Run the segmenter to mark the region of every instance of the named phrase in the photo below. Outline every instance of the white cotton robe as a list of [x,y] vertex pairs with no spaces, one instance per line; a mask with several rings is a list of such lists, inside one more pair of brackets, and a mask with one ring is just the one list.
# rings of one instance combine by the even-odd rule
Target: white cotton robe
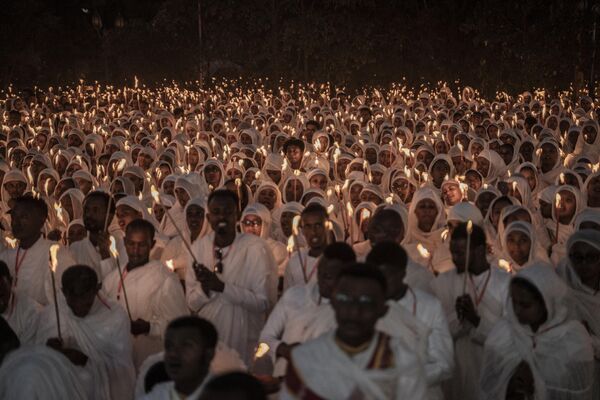
[[464,275],[452,270],[440,275],[431,283],[433,291],[442,304],[454,342],[455,366],[453,377],[448,381],[444,391],[448,400],[479,400],[477,383],[479,379],[483,353],[483,346],[488,334],[495,324],[504,314],[510,276],[504,271],[492,265],[489,270],[477,276],[472,276],[474,285],[467,281],[466,291],[475,305],[477,297],[481,299],[476,309],[481,320],[478,327],[474,327],[470,322],[459,320],[455,308],[456,299],[464,294]]
[[[274,303],[276,290],[277,274],[276,266],[266,242],[257,236],[245,234],[237,234],[231,245],[223,249],[223,273],[217,273],[218,278],[225,283],[225,287],[223,293],[213,292],[205,293],[192,268],[186,270],[187,303],[191,310],[214,324],[219,334],[219,338],[227,345],[238,352],[246,364],[250,364],[258,341],[258,337],[266,318],[266,314]],[[192,250],[198,262],[213,271],[216,262],[214,248],[214,233],[211,233],[192,244]]]
[[[151,260],[149,263],[127,272],[123,268],[125,288],[131,313],[131,320],[142,319],[150,323],[150,332],[146,335],[138,335],[133,338],[134,365],[138,368],[146,357],[162,350],[163,346],[163,335],[168,324],[171,320],[189,313],[185,300],[183,289],[176,275],[160,262]],[[126,310],[125,297],[122,290],[118,270],[114,270],[103,280],[103,287],[108,297],[117,302]]]
[[[66,347],[78,349],[88,357],[85,367],[76,367],[92,399],[103,400],[132,399],[135,379],[135,373],[132,358],[132,344],[130,332],[130,324],[127,314],[117,303],[98,294],[87,316],[80,318],[74,315],[61,294],[58,298],[62,338]],[[41,345],[45,344],[48,339],[57,337],[57,325],[54,305],[49,305],[42,311],[40,326],[36,340]]]
[[[344,353],[335,341],[335,332],[331,332],[295,348],[292,352],[292,361],[288,367],[288,371],[281,397],[282,400],[292,399],[319,398],[331,400],[345,400],[351,398],[365,398],[377,400],[400,399],[418,400],[427,398],[425,376],[418,356],[398,340],[381,333],[375,334],[366,350],[351,357]],[[386,357],[392,365],[382,368],[373,368],[374,361]]]

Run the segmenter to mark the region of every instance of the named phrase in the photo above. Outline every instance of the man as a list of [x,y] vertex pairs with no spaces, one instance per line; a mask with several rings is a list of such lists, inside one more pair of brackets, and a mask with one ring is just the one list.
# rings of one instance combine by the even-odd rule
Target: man
[[446,319],[440,301],[433,296],[421,290],[411,287],[404,282],[406,272],[407,254],[401,246],[393,242],[381,242],[375,245],[367,257],[367,263],[377,267],[385,276],[388,287],[387,295],[389,312],[378,322],[377,328],[391,336],[399,337],[406,341],[410,347],[421,352],[428,388],[428,400],[444,399],[441,387],[441,383],[452,376],[454,364],[453,344]]
[[201,317],[205,318],[214,324],[224,343],[238,352],[246,364],[250,364],[267,312],[275,301],[277,278],[276,265],[265,241],[254,235],[236,233],[236,226],[239,214],[236,194],[226,190],[218,190],[210,194],[207,205],[207,218],[213,232],[197,240],[191,245],[197,264],[186,270],[187,301],[190,308]]
[[402,342],[375,330],[376,321],[387,313],[385,302],[386,282],[381,272],[364,264],[356,264],[343,270],[338,276],[331,300],[337,323],[337,329],[295,348],[292,352],[281,399],[338,399],[365,398],[381,400],[386,399],[424,399],[426,387],[424,373],[417,355],[405,346]]
[[462,223],[453,230],[450,243],[450,249],[455,269],[441,274],[431,283],[434,293],[442,303],[455,345],[455,371],[452,378],[449,382],[446,397],[451,400],[478,400],[479,371],[482,365],[483,345],[488,334],[494,325],[504,313],[504,304],[508,296],[510,276],[499,268],[490,266],[486,256],[486,237],[482,229],[477,225],[473,225],[470,241],[468,269],[466,273],[467,256],[467,224]]
[[307,206],[301,213],[301,227],[303,235],[309,248],[307,249],[298,248],[290,257],[284,273],[284,290],[297,285],[305,285],[309,283],[314,283],[316,279],[316,266],[318,259],[327,245],[327,233],[326,223],[329,219],[327,211],[322,205],[313,203]]
[[218,337],[216,329],[209,321],[193,316],[187,316],[178,318],[169,323],[165,335],[164,346],[165,350],[164,359],[164,366],[170,381],[156,385],[151,392],[141,399],[145,400],[166,400],[179,399],[198,400],[209,377],[209,367],[214,356]]
[[150,252],[154,244],[154,226],[149,222],[138,218],[127,225],[124,242],[129,262],[122,269],[122,279],[117,268],[104,279],[103,285],[107,295],[126,309],[130,314],[131,323],[130,332],[134,336],[133,347],[134,363],[137,369],[147,356],[162,350],[162,334],[170,320],[188,313],[183,290],[177,276],[159,261],[149,261]]
[[[357,258],[360,262],[364,262],[372,247],[383,241],[392,241],[399,244],[403,241],[405,234],[405,228],[407,220],[406,215],[406,210],[397,205],[385,205],[377,208],[368,226],[367,236],[368,240],[355,244],[353,248],[357,254]],[[408,258],[407,263],[405,281],[410,287],[417,288],[427,292],[431,290],[429,285],[434,276],[428,269],[420,265]]]
[[[13,249],[7,249],[0,255],[0,259],[8,265],[13,281],[13,289],[18,297],[26,296],[40,304],[46,305],[52,297],[51,281],[49,264],[50,254],[50,246],[56,243],[42,237],[42,230],[48,214],[48,209],[46,204],[43,200],[24,196],[16,199],[15,204],[11,212],[11,226],[14,237],[19,241],[19,245]],[[57,255],[58,264],[55,275],[59,282],[63,271],[68,267],[76,264],[70,252],[61,246]]]
[[66,356],[77,367],[91,399],[124,399],[132,397],[135,374],[131,354],[132,348],[128,318],[126,312],[110,299],[106,299],[99,294],[100,286],[97,274],[90,266],[76,265],[67,269],[62,276],[62,295],[58,295],[61,334],[61,338],[57,337],[58,328],[54,305],[47,305],[42,314],[37,339],[38,344],[45,344]]
[[273,376],[280,377],[285,374],[285,368],[289,359],[292,348],[299,344],[316,337],[325,332],[335,328],[335,321],[333,317],[333,310],[330,305],[330,297],[338,274],[344,267],[356,262],[356,257],[350,246],[346,243],[338,242],[327,246],[318,262],[317,271],[317,282],[306,285],[294,286],[285,292],[271,313],[260,335],[260,342],[266,343],[269,347],[269,353],[275,366]]
[[13,283],[8,267],[4,262],[0,261],[0,314],[8,323],[19,339],[22,344],[29,344],[33,343],[38,327],[39,315],[39,306],[32,300],[26,296],[20,296],[17,300],[17,295],[12,291]]
[[95,191],[88,194],[85,199],[83,205],[83,219],[84,225],[88,233],[87,237],[80,241],[71,244],[70,249],[79,264],[88,265],[101,272],[100,280],[111,272],[114,268],[114,264],[110,252],[110,237],[108,232],[104,229],[107,218],[107,212],[109,224],[113,219],[115,212],[115,204],[108,193],[99,191]]

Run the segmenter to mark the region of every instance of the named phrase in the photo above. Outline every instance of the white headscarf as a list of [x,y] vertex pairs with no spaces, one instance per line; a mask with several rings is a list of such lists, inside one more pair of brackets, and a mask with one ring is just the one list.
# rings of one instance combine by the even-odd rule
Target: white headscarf
[[509,299],[507,316],[496,325],[486,338],[481,380],[482,398],[489,400],[505,400],[507,386],[518,365],[524,360],[533,372],[536,400],[590,400],[593,381],[593,353],[589,337],[582,324],[568,319],[568,311],[565,301],[568,291],[566,285],[562,282],[549,265],[542,263],[535,263],[528,268],[519,272],[515,278],[524,279],[537,289],[544,300],[547,313],[547,319],[534,334],[529,325],[520,324],[513,310],[512,303]]
[[[436,247],[442,242],[441,233],[445,229],[446,221],[445,208],[438,194],[431,187],[425,187],[415,191],[408,213],[408,225],[406,231],[407,233],[402,244],[416,244],[420,243],[431,252],[435,251]],[[419,202],[425,199],[429,199],[434,202],[438,211],[430,232],[424,232],[419,229],[418,224],[419,223],[415,211]]]

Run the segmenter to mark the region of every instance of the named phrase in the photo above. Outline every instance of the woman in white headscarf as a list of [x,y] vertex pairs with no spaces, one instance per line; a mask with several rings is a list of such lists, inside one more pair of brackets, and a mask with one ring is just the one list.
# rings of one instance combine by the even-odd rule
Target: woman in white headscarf
[[476,169],[483,175],[486,184],[492,185],[496,183],[498,179],[502,177],[506,172],[506,166],[501,156],[494,151],[485,149],[476,158]]
[[509,272],[515,273],[530,266],[534,263],[539,262],[550,263],[546,251],[538,242],[534,229],[530,223],[523,221],[513,221],[504,228],[501,238],[501,242],[502,250],[498,259],[503,259],[509,263]]
[[272,230],[271,225],[271,214],[265,206],[259,203],[250,203],[243,211],[240,221],[240,226],[243,233],[253,234],[260,237],[266,241],[276,262],[278,269],[278,276],[283,277],[287,260],[287,254],[286,245],[273,239],[271,235]]
[[[583,207],[582,198],[580,191],[573,187],[568,185],[558,186],[556,191],[555,200],[552,210],[552,222],[548,221],[546,225],[549,233],[553,240],[551,261],[556,265],[565,257],[566,253],[565,247],[568,239],[574,231],[574,223],[577,215]],[[556,208],[556,195],[560,195],[560,208]]]
[[191,198],[201,197],[202,194],[200,188],[185,177],[180,176],[176,179],[174,192],[176,199],[176,201],[169,211],[173,221],[169,218],[163,218],[161,225],[162,233],[168,237],[173,238],[178,234],[175,226],[180,227],[185,226],[186,220],[184,210],[187,203]]
[[[600,315],[599,311],[600,305],[600,231],[588,229],[575,232],[567,242],[568,255],[561,263],[557,271],[570,289],[570,302],[572,318],[583,323],[591,337],[595,357],[596,377],[600,376]],[[595,384],[594,399],[600,398],[600,381],[597,377]]]
[[549,265],[537,263],[519,272],[511,281],[507,315],[497,323],[486,339],[481,379],[481,398],[488,400],[523,399],[548,400],[591,400],[594,377],[593,352],[591,341],[585,328],[580,322],[569,320],[565,299],[569,290]]
[[600,131],[599,126],[597,121],[593,120],[588,120],[583,124],[582,128],[582,132],[579,136],[575,146],[574,154],[579,155],[588,155],[593,157],[597,157],[600,150]]
[[438,247],[442,242],[442,233],[446,227],[446,218],[444,206],[439,196],[434,189],[426,187],[416,191],[411,202],[408,213],[408,220],[405,238],[402,244],[411,258],[418,263],[424,265],[428,265],[430,261],[424,257],[418,249],[419,244],[429,251],[430,255],[433,257]]
[[[207,206],[205,196],[190,199],[187,203],[184,210],[185,220],[185,224],[180,225],[182,234],[184,235],[186,241],[190,245],[196,240],[205,236],[210,229],[206,216]],[[185,279],[185,271],[190,258],[187,248],[183,242],[184,239],[178,235],[168,241],[161,255],[161,261],[168,266],[172,266],[175,271],[179,276],[181,281]]]

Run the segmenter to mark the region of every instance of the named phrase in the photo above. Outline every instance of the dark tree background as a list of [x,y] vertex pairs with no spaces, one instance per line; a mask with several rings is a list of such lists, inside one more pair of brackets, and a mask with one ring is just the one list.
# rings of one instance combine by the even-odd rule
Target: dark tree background
[[[595,0],[550,1],[546,0],[390,0],[20,0],[6,2],[0,10],[0,84],[14,83],[17,87],[66,83],[82,79],[120,84],[132,81],[134,75],[147,83],[168,80],[198,80],[213,76],[268,77],[272,79],[329,81],[344,85],[383,84],[405,78],[410,85],[441,80],[473,85],[490,95],[498,89],[512,91],[538,87],[568,89],[570,82],[581,87],[591,74]],[[93,24],[93,16],[99,17],[102,27]]]

